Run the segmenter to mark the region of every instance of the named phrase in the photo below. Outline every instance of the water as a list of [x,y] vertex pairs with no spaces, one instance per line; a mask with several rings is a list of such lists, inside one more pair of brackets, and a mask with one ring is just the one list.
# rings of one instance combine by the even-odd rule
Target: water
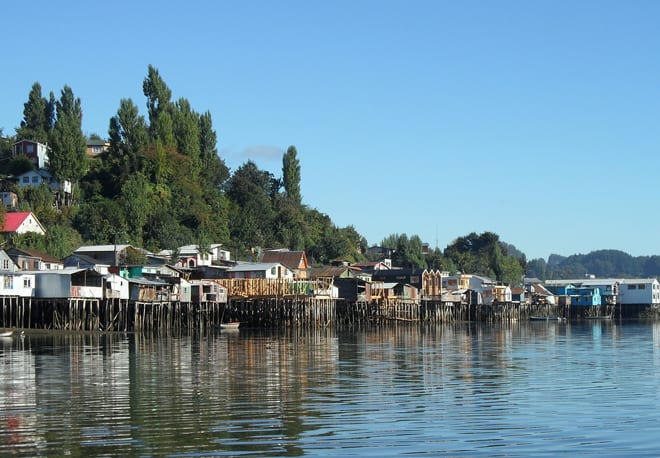
[[449,456],[555,456],[559,455],[658,456],[660,448],[660,324],[595,322],[569,323],[524,322],[505,325],[462,325],[442,326],[396,325],[383,329],[357,329],[275,332],[253,331],[225,332],[203,337],[149,338],[138,335],[111,335],[28,333],[25,337],[0,340],[0,456],[398,456],[402,455]]

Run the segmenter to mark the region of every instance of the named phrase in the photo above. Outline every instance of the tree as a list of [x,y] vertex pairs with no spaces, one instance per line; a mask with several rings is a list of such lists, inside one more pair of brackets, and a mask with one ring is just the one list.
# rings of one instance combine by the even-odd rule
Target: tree
[[283,184],[286,196],[293,202],[297,204],[301,203],[300,181],[301,179],[301,170],[299,161],[297,157],[297,152],[295,146],[290,146],[283,157],[283,165],[282,169],[283,173]]
[[129,99],[122,99],[116,115],[111,118],[109,128],[109,149],[106,161],[108,165],[107,169],[108,174],[114,178],[110,184],[114,184],[114,196],[118,193],[123,182],[132,174],[142,170],[142,153],[149,140],[147,127],[145,119],[139,114],[137,106]]
[[160,139],[164,146],[176,146],[175,141],[174,126],[172,118],[173,112],[173,108],[171,100],[171,91],[161,77],[157,69],[150,64],[148,67],[148,75],[143,82],[143,92],[147,99],[147,103],[150,135],[152,140]]
[[199,116],[199,140],[201,168],[201,178],[206,188],[213,188],[220,189],[229,177],[229,170],[225,163],[218,155],[217,146],[217,135],[213,128],[211,114],[207,112]]
[[82,132],[82,112],[80,99],[75,98],[70,86],[65,86],[56,105],[57,118],[52,131],[51,140],[51,153],[49,163],[49,172],[62,184],[66,179],[77,183],[85,174],[87,170],[86,157],[86,140]]
[[28,97],[28,101],[24,104],[23,119],[17,131],[17,140],[33,140],[43,144],[48,144],[50,133],[53,127],[54,117],[53,108],[54,110],[53,101],[54,97],[51,92],[51,99],[48,100],[42,96],[41,85],[36,81],[32,87]]
[[178,152],[190,158],[190,163],[189,172],[192,180],[197,181],[200,173],[201,166],[200,151],[199,116],[191,109],[190,104],[186,99],[181,98],[176,102],[173,118],[173,128],[175,136],[176,147]]

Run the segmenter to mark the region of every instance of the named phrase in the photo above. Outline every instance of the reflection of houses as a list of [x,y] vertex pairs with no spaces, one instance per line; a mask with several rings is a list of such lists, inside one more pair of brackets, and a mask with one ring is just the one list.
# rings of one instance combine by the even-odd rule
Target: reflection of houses
[[306,254],[304,251],[291,251],[284,249],[279,250],[268,250],[263,252],[261,263],[279,263],[285,266],[292,271],[295,278],[302,279],[307,278],[307,270],[309,267]]
[[57,270],[65,268],[62,261],[47,254],[35,250],[18,248],[14,247],[7,250],[7,254],[11,257],[15,264],[23,270],[33,270],[37,271],[46,270]]
[[30,212],[10,212],[5,214],[4,223],[0,231],[2,233],[6,235],[15,234],[21,234],[29,232],[34,232],[45,236],[45,229],[34,215]]
[[283,265],[279,263],[240,263],[226,270],[229,278],[236,279],[293,279],[293,272]]

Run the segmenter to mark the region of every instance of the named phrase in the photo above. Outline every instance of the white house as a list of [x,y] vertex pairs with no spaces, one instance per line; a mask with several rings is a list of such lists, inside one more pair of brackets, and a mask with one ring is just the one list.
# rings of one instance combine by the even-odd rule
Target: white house
[[[201,253],[199,245],[186,245],[178,248],[179,256],[175,266],[182,267],[193,268],[203,266],[211,266],[214,261],[230,261],[230,252],[222,249],[222,244],[212,244],[209,246],[210,252],[208,253]],[[173,252],[172,250],[163,250],[158,253],[159,256],[168,257],[168,258],[172,256]]]
[[45,236],[45,229],[34,215],[30,212],[8,212],[5,216],[4,226],[1,228],[0,233],[13,233],[20,234],[30,232],[34,232]]
[[105,299],[129,299],[129,281],[119,275],[111,273],[107,273],[103,278],[104,290],[103,294]]
[[36,282],[34,273],[18,271],[17,272],[7,271],[0,271],[0,296],[34,297]]
[[283,265],[279,263],[240,263],[233,267],[227,269],[227,273],[231,279],[293,279],[294,277],[293,272]]
[[640,304],[660,305],[660,284],[657,279],[621,279],[619,282],[619,289],[618,302],[623,305],[632,304]]

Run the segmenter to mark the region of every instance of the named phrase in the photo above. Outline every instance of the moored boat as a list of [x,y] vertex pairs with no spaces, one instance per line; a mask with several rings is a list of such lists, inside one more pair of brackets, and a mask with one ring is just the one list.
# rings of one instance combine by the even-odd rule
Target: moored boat
[[238,329],[240,325],[240,322],[228,322],[226,323],[221,323],[220,325],[221,329],[231,330],[232,329]]
[[552,316],[547,317],[539,316],[530,316],[530,321],[542,321],[561,322],[565,320],[565,319],[561,317],[550,317]]
[[14,331],[2,331],[4,332],[0,332],[0,337],[12,337]]

